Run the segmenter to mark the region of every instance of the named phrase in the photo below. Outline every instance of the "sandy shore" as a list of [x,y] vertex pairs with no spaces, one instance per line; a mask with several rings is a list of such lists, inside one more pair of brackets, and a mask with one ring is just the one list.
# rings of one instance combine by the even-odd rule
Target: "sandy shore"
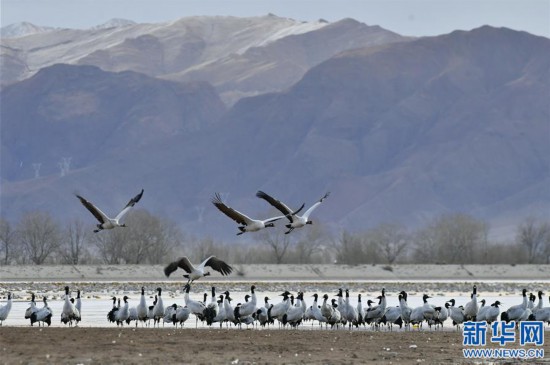
[[[453,280],[457,281],[504,280],[515,281],[519,280],[534,281],[543,281],[550,280],[550,265],[391,265],[359,265],[355,266],[343,265],[234,265],[234,271],[232,275],[224,277],[215,272],[207,279],[219,281],[261,281],[270,280],[283,281],[290,280],[341,281],[370,281]],[[181,281],[180,270],[167,279],[163,273],[163,267],[159,265],[86,265],[73,266],[69,265],[40,266],[32,265],[22,266],[0,266],[0,281],[8,282],[13,281],[169,281]]]

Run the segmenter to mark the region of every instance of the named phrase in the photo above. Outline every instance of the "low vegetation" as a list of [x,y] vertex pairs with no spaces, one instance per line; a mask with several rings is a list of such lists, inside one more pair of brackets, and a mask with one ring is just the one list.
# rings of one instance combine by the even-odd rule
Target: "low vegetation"
[[56,221],[49,213],[37,211],[28,213],[15,223],[0,217],[0,265],[33,264],[164,264],[184,252],[189,257],[198,261],[211,254],[217,255],[234,264],[324,264],[329,263],[355,265],[360,264],[379,264],[390,265],[399,263],[464,264],[501,264],[550,263],[550,222],[534,218],[526,219],[518,225],[516,239],[509,242],[493,242],[488,239],[488,225],[483,221],[464,214],[451,214],[439,216],[424,226],[412,232],[400,224],[392,223],[382,224],[362,232],[343,231],[334,235],[325,230],[322,223],[304,228],[285,235],[282,230],[269,229],[253,234],[257,243],[223,242],[208,238],[197,238],[187,234],[174,222],[152,214],[144,209],[138,209],[129,213],[126,219],[127,227],[93,234],[93,227],[78,220],[62,223]]

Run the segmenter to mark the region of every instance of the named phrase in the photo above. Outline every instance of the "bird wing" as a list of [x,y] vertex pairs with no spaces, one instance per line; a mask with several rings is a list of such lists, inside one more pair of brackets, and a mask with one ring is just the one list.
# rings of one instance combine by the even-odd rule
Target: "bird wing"
[[209,266],[213,269],[219,272],[223,275],[228,275],[232,272],[233,268],[229,265],[223,261],[214,256],[210,256],[209,258],[204,261],[204,266]]
[[291,221],[289,222],[293,222],[292,214],[292,210],[285,204],[278,200],[272,197],[264,192],[260,190],[256,193],[256,197],[266,200],[267,202],[278,210],[286,216]]
[[224,204],[220,197],[219,193],[216,193],[214,198],[212,199],[212,203],[222,212],[227,216],[235,221],[240,224],[246,225],[251,224],[253,220],[247,216],[228,206]]
[[264,224],[271,223],[286,217],[287,218],[292,222],[294,221],[290,218],[302,210],[304,206],[304,204],[302,204],[302,206],[297,210],[286,215],[282,216],[278,216],[270,218],[267,219],[262,221]]
[[[291,212],[289,218],[289,215],[286,215],[287,218],[291,219],[290,217],[294,216],[295,215],[296,215],[304,208],[305,204],[304,202],[300,207],[301,208],[299,208],[293,212]],[[292,220],[291,221],[292,223]]]
[[288,216],[277,216],[275,217],[270,218],[263,220],[263,222],[264,224],[271,223],[286,217]]
[[104,223],[110,220],[109,219],[99,208],[98,208],[93,204],[81,196],[75,194],[76,196],[84,206],[85,207],[90,211],[99,222],[103,224]]
[[323,197],[309,208],[303,215],[303,217],[307,220],[309,216],[323,201],[323,200],[329,196],[330,192],[327,192]]
[[164,272],[167,277],[173,272],[180,268],[186,271],[187,273],[191,273],[194,269],[194,267],[187,257],[184,256],[179,258],[175,261],[169,264],[164,268]]
[[142,189],[140,193],[138,194],[128,202],[124,209],[117,215],[115,219],[118,221],[120,219],[140,200],[143,194],[144,190]]

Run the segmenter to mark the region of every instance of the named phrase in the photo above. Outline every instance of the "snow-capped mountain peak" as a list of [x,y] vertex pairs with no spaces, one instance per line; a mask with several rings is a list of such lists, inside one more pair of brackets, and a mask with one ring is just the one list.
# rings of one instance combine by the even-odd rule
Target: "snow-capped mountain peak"
[[21,22],[17,23],[14,23],[0,28],[0,38],[16,38],[25,36],[33,34],[42,33],[54,30],[54,27],[39,26],[28,22]]

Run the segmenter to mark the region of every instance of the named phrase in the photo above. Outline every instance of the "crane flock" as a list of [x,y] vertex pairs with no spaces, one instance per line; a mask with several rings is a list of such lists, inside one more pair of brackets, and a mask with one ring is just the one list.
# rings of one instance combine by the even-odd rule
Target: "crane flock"
[[[522,304],[511,306],[505,311],[501,311],[499,300],[487,306],[485,300],[477,301],[477,286],[473,287],[471,299],[463,305],[457,306],[454,298],[442,303],[431,303],[428,299],[434,299],[427,294],[423,294],[423,305],[411,308],[407,304],[408,293],[404,291],[398,293],[398,302],[391,306],[387,304],[386,290],[382,287],[380,295],[376,297],[377,301],[368,300],[364,309],[361,293],[357,294],[357,302],[353,305],[350,299],[351,295],[348,289],[339,288],[333,298],[326,294],[314,293],[308,297],[301,291],[293,293],[287,290],[279,294],[281,300],[272,302],[266,295],[263,300],[258,301],[256,284],[250,287],[250,294],[246,294],[242,303],[233,304],[233,299],[228,289],[217,296],[215,287],[211,288],[210,299],[208,293],[200,293],[201,300],[191,299],[191,284],[184,285],[184,303],[179,304],[175,303],[166,307],[162,316],[158,316],[159,321],[154,321],[153,326],[159,326],[162,318],[163,327],[167,323],[182,327],[191,314],[196,317],[195,328],[200,320],[204,326],[235,327],[251,327],[297,328],[307,323],[328,329],[348,328],[349,330],[369,327],[374,330],[386,329],[391,331],[397,326],[405,330],[421,329],[425,326],[431,329],[442,329],[448,321],[458,329],[466,321],[484,321],[491,323],[498,320],[509,321],[521,321],[534,320],[546,322],[550,325],[550,306],[544,306],[544,293],[538,290],[538,297],[532,294],[527,298],[527,289],[522,290]],[[142,325],[148,325],[151,319],[156,320],[155,316],[144,319]],[[130,318],[126,324],[132,323]],[[157,301],[154,308],[158,308]]]
[[[305,212],[302,217],[297,214],[304,208],[305,204],[295,210],[291,209],[285,204],[262,191],[256,192],[257,197],[265,200],[271,205],[281,212],[284,215],[268,218],[263,220],[259,219],[254,219],[230,207],[224,203],[219,193],[215,193],[212,199],[212,203],[218,210],[237,223],[239,231],[236,235],[241,235],[247,232],[255,232],[268,227],[275,227],[274,222],[287,217],[290,223],[285,226],[289,229],[284,233],[287,234],[296,228],[302,227],[313,222],[309,219],[309,215],[329,196],[329,191]],[[131,199],[115,218],[111,218],[95,205],[80,195],[75,194],[83,206],[95,217],[98,222],[94,231],[96,233],[104,230],[113,229],[119,227],[126,227],[126,224],[121,223],[121,219],[129,212],[132,207],[140,201],[144,192],[143,188],[139,193]]]
[[[367,300],[365,306],[361,293],[353,294],[345,288],[336,289],[334,295],[315,293],[308,295],[302,291],[283,290],[278,300],[259,295],[256,285],[251,285],[249,293],[245,295],[244,302],[235,303],[229,290],[224,291],[212,286],[210,292],[192,294],[191,284],[187,283],[183,288],[183,302],[167,304],[163,301],[163,290],[159,287],[154,290],[154,301],[148,305],[146,291],[143,286],[138,303],[131,303],[126,295],[121,298],[112,297],[112,306],[106,313],[107,321],[121,327],[127,325],[160,327],[169,324],[182,328],[191,317],[195,317],[195,328],[213,326],[243,328],[295,328],[302,327],[326,329],[367,329],[392,331],[397,328],[404,330],[418,330],[452,328],[460,329],[465,321],[485,321],[490,324],[495,321],[542,321],[550,325],[550,306],[544,304],[544,291],[538,291],[537,295],[528,293],[524,288],[517,304],[504,309],[499,299],[490,304],[484,299],[478,302],[477,286],[474,286],[469,300],[462,305],[457,306],[457,297],[439,303],[426,293],[422,297],[423,304],[412,308],[408,303],[408,294],[405,290],[397,293],[397,302],[388,301],[386,289],[382,288],[375,300]],[[78,325],[83,315],[79,290],[76,303],[67,285],[64,292],[64,304],[60,317],[62,323],[69,326]],[[38,326],[51,325],[54,314],[44,296],[42,308],[35,304],[36,296],[32,294],[29,307],[21,315],[30,321],[31,326],[38,322]],[[0,325],[7,319],[11,309],[12,297],[10,292],[6,305],[0,306]]]

